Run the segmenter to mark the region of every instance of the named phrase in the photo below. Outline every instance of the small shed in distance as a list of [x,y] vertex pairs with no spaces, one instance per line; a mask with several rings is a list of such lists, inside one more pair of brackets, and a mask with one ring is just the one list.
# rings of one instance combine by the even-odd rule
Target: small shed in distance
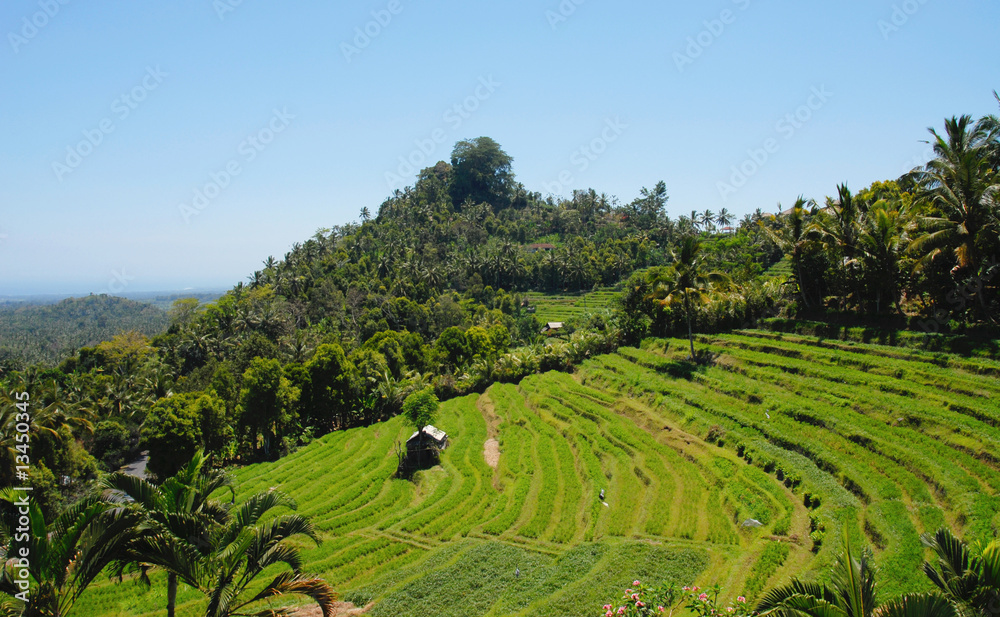
[[[448,444],[448,435],[443,431],[431,425],[429,425],[423,428],[424,438],[424,447],[434,446],[440,449],[445,449]],[[420,443],[420,432],[416,431],[407,441],[407,450],[419,449]]]
[[554,334],[558,332],[563,329],[564,325],[562,322],[548,322],[540,331],[541,334]]
[[534,243],[536,244],[531,244],[526,247],[526,251],[531,254],[539,252],[545,252],[554,250],[556,248],[553,244],[545,243]]

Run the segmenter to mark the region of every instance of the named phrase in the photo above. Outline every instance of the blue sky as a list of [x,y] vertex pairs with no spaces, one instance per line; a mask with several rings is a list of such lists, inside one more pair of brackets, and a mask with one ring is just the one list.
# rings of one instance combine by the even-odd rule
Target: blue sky
[[484,135],[495,138],[513,158],[517,178],[531,190],[557,194],[590,187],[630,202],[643,187],[666,181],[671,215],[725,207],[738,214],[791,202],[800,193],[820,200],[844,180],[857,189],[878,179],[894,178],[926,156],[926,130],[952,115],[997,113],[991,90],[1000,88],[1000,4],[989,0],[846,0],[842,2],[722,0],[695,3],[592,0],[425,1],[383,0],[343,3],[294,0],[174,0],[170,2],[4,0],[0,11],[0,294],[135,291],[231,286],[317,229],[356,220],[362,206],[375,210],[399,181],[411,184],[405,158],[424,166],[449,157],[454,141]]

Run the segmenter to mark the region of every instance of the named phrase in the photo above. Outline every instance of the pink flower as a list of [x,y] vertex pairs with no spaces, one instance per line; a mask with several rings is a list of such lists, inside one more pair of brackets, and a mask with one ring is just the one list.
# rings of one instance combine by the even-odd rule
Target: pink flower
[[612,605],[611,604],[607,604],[603,606],[604,611],[605,610],[610,610],[612,609]]
[[636,600],[636,606],[637,608],[641,608],[645,606],[645,604],[641,601]]
[[708,597],[707,594],[703,593],[702,593],[698,595],[698,600],[703,601],[707,601]]
[[700,590],[700,587],[694,586],[690,588],[692,592],[696,592]]
[[685,586],[681,589],[684,591],[689,591],[691,590],[689,586]]
[[631,594],[633,593],[633,589],[629,588],[630,589],[626,589],[626,594]]
[[746,602],[746,598],[744,596],[740,596],[737,598],[737,602],[741,603],[745,603]]
[[618,608],[617,614],[622,615],[624,615],[626,610],[627,609],[623,606]]
[[639,594],[633,593],[630,598],[634,601],[639,599]]
[[727,611],[728,613],[732,613],[734,610],[734,608],[730,606],[731,607],[727,607]]
[[614,615],[614,614],[612,610],[608,610],[605,614],[605,617],[613,617]]
[[640,585],[640,581],[636,580],[634,581],[633,582],[633,586],[638,586]]
[[658,606],[657,608],[658,612],[665,612],[665,610],[663,606]]

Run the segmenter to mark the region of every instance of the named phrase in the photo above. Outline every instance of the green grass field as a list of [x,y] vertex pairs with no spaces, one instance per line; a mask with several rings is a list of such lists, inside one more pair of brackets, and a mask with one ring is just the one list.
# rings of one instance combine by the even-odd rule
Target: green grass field
[[608,290],[597,291],[574,294],[570,293],[562,294],[544,294],[532,293],[527,295],[530,305],[536,308],[535,316],[540,323],[555,322],[565,322],[575,317],[581,317],[587,314],[609,309],[613,299],[619,292]]
[[[573,375],[549,373],[444,403],[437,425],[448,432],[451,442],[439,467],[419,473],[415,482],[394,480],[393,443],[410,435],[402,419],[327,436],[281,461],[239,469],[240,497],[275,486],[291,494],[322,531],[323,545],[305,549],[306,570],[324,577],[356,605],[374,602],[371,615],[591,615],[634,579],[723,585],[726,600],[745,591],[751,598],[794,573],[813,576],[832,561],[843,528],[876,548],[884,595],[929,588],[919,568],[924,556],[918,535],[947,523],[972,541],[1000,531],[1000,380],[1000,361],[929,353],[761,331],[746,331],[701,339],[700,346],[718,354],[714,367],[695,370],[684,363],[687,341],[665,339],[590,360]],[[105,584],[90,589],[78,606],[79,615],[161,615],[165,592],[160,578],[151,590]],[[496,471],[485,463],[482,444],[492,436],[500,441],[501,456]],[[186,589],[179,596],[180,614],[198,615],[199,595]],[[763,523],[759,529],[740,525],[750,517]],[[607,507],[597,497],[605,489]]]

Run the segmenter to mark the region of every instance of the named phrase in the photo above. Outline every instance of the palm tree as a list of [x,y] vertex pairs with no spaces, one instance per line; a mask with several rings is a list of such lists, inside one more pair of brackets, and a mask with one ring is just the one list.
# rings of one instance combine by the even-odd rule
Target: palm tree
[[724,228],[730,226],[734,220],[734,216],[726,208],[722,208],[716,217],[716,222]]
[[730,279],[726,275],[716,272],[706,273],[702,271],[703,266],[702,243],[696,236],[688,236],[682,240],[680,254],[673,254],[674,263],[670,269],[656,274],[651,282],[653,292],[649,295],[664,307],[679,305],[683,307],[687,322],[691,355],[690,360],[696,358],[693,340],[693,313],[696,305],[705,303],[709,297],[709,293],[715,289],[730,284]]
[[838,195],[837,199],[828,198],[824,208],[807,231],[815,233],[819,240],[833,251],[839,253],[851,292],[853,304],[859,304],[861,300],[857,274],[861,265],[858,259],[858,243],[863,220],[866,210],[863,203],[856,199],[845,183],[837,186]]
[[216,490],[227,489],[234,497],[233,479],[229,474],[208,468],[208,457],[199,450],[189,463],[159,486],[131,475],[118,473],[103,477],[98,483],[106,502],[116,504],[133,504],[145,517],[144,528],[150,532],[137,537],[128,547],[129,556],[119,561],[119,573],[123,573],[129,564],[142,564],[143,569],[149,566],[160,567],[168,572],[167,616],[174,617],[179,579],[199,589],[205,560],[211,555],[210,533],[213,527],[223,524],[228,518],[227,505],[209,498]]
[[11,484],[13,477],[15,457],[23,453],[18,451],[17,433],[15,429],[20,411],[18,405],[23,407],[27,401],[18,400],[15,392],[39,393],[31,399],[32,415],[28,433],[32,442],[43,434],[61,443],[65,434],[75,431],[92,431],[91,419],[93,414],[83,392],[74,392],[62,387],[53,378],[43,382],[35,378],[32,371],[17,373],[9,388],[0,391],[0,460],[0,483]]
[[799,297],[805,306],[809,307],[810,303],[803,285],[803,263],[809,239],[807,232],[807,206],[813,207],[816,203],[811,200],[806,200],[803,196],[799,196],[787,215],[783,215],[783,219],[779,222],[777,216],[772,216],[771,220],[779,223],[780,227],[776,230],[766,225],[763,219],[758,222],[774,243],[787,255],[791,256],[793,273],[791,282],[797,287]]
[[716,218],[710,209],[706,209],[698,218],[699,223],[702,225],[705,231],[710,231],[714,230],[714,223],[716,222]]
[[[951,254],[957,263],[951,274],[960,282],[964,274],[978,275],[983,256],[976,249],[984,239],[997,234],[998,223],[995,211],[1000,178],[996,168],[1000,137],[1000,125],[995,118],[985,118],[973,125],[970,115],[946,120],[944,137],[931,128],[935,158],[927,164],[924,171],[917,174],[922,190],[918,200],[928,210],[917,222],[917,226],[926,233],[914,239],[910,249],[921,257],[916,269],[921,270],[942,255]],[[982,294],[977,294],[984,310],[985,304]]]
[[[144,581],[148,583],[145,573],[150,567],[160,567],[168,572],[167,614],[173,616],[179,580],[205,593],[209,601],[205,617],[225,617],[250,614],[264,614],[276,617],[290,615],[283,609],[244,614],[244,608],[269,598],[291,594],[304,594],[316,600],[325,616],[331,617],[336,593],[321,579],[302,575],[299,549],[289,544],[288,539],[304,535],[316,542],[320,541],[311,523],[299,515],[268,516],[270,511],[279,507],[296,508],[295,501],[282,493],[272,490],[255,494],[233,511],[228,504],[211,499],[211,495],[222,488],[235,495],[231,476],[221,471],[208,470],[208,458],[199,452],[182,470],[159,486],[124,474],[115,474],[101,480],[104,507],[127,503],[119,507],[136,516],[138,532],[123,532],[122,537],[127,539],[109,562],[114,564],[113,572],[122,577],[127,570],[138,568]],[[286,563],[293,571],[280,573],[255,595],[246,598],[246,588],[260,589],[254,582],[264,569]],[[271,518],[266,524],[260,521],[265,517]]]
[[368,207],[363,207],[360,211],[360,217],[362,220],[367,222],[371,217],[370,211]]
[[975,617],[988,614],[1000,605],[1000,540],[993,540],[984,548],[974,550],[957,538],[945,527],[932,535],[926,534],[921,538],[925,546],[933,550],[937,557],[937,570],[932,564],[925,562],[923,569],[931,581],[954,606],[961,617]]
[[899,265],[908,242],[906,233],[907,221],[907,214],[905,210],[893,208],[886,201],[879,201],[869,211],[863,222],[858,240],[858,248],[861,254],[869,292],[874,292],[876,313],[882,313],[883,307],[887,308],[894,304],[898,307],[900,295],[899,278]]
[[[17,520],[14,515],[0,517],[0,563],[4,563],[0,578],[0,591],[12,597],[23,591],[16,583],[16,575],[25,568],[16,565],[25,548],[30,558],[27,568],[30,580],[30,594],[22,612],[9,611],[4,613],[29,617],[60,617],[68,614],[75,603],[93,580],[120,557],[126,545],[136,534],[143,515],[134,509],[126,507],[113,507],[94,497],[88,497],[67,509],[50,524],[46,525],[40,506],[32,499],[28,506],[29,530],[26,541],[20,540],[12,523]],[[0,501],[8,508],[22,508],[21,493],[9,488],[0,492]]]
[[831,572],[831,580],[827,583],[810,582],[794,579],[789,583],[768,591],[760,601],[756,609],[762,617],[955,617],[955,610],[946,599],[936,594],[910,594],[882,604],[878,603],[877,584],[877,574],[871,550],[865,547],[858,556],[853,550],[849,537],[845,530],[844,541],[844,552],[838,556]]
[[[293,614],[287,609],[272,609],[251,613],[249,607],[262,601],[291,594],[303,594],[313,599],[320,607],[325,617],[332,617],[336,594],[332,588],[321,579],[302,574],[299,549],[288,541],[298,536],[305,536],[319,544],[320,540],[314,527],[306,518],[298,515],[281,515],[261,524],[261,518],[272,509],[280,507],[295,509],[296,503],[289,497],[274,490],[256,494],[240,506],[230,517],[227,524],[211,537],[215,550],[211,559],[212,574],[207,581],[205,591],[209,600],[206,617],[226,617],[251,614],[281,617]],[[246,590],[264,570],[281,564],[287,565],[292,571],[280,572],[262,589],[247,597]]]

